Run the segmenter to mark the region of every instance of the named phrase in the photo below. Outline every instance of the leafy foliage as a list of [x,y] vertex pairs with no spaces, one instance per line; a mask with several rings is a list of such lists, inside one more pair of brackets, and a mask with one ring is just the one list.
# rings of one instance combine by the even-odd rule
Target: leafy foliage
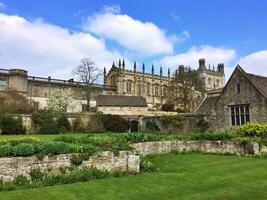
[[230,140],[234,138],[235,136],[235,135],[229,132],[215,133],[207,132],[205,133],[195,133],[191,135],[189,139],[194,140]]
[[66,112],[67,110],[71,110],[76,106],[75,102],[73,98],[73,93],[71,89],[72,88],[68,88],[63,90],[61,89],[59,89],[51,91],[49,98],[47,101],[48,107],[48,109],[58,112]]
[[62,113],[57,119],[57,130],[61,133],[67,132],[70,131],[70,123],[67,118],[67,115],[64,113]]
[[116,115],[99,115],[99,118],[102,123],[103,123],[103,128],[104,126],[105,131],[118,132],[127,132],[129,130],[130,126],[130,122],[124,119],[120,116]]
[[42,109],[44,110],[38,110],[33,112],[32,115],[32,119],[34,123],[35,127],[38,133],[45,134],[55,134],[59,133],[58,129],[57,128],[57,124],[55,118],[56,117],[53,111],[49,110]]
[[175,110],[175,105],[174,104],[170,102],[167,102],[163,104],[161,108],[162,111],[170,112],[174,112]]
[[184,120],[185,119],[181,116],[177,115],[169,115],[171,116],[166,115],[161,117],[160,116],[160,120],[163,126],[165,127],[172,126],[176,128],[178,128],[182,127]]
[[238,131],[238,133],[242,136],[253,137],[257,137],[266,138],[267,136],[267,124],[248,123],[239,127],[241,128]]
[[2,115],[1,118],[0,127],[2,130],[2,134],[20,134],[25,134],[26,132],[25,126],[24,128],[23,126],[22,119],[21,117],[15,118],[9,115]]

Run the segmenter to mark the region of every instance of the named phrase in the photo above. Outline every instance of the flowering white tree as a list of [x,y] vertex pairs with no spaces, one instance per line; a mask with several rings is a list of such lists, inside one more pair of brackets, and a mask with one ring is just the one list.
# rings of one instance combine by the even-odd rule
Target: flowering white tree
[[67,112],[67,110],[71,110],[76,106],[73,98],[73,94],[71,88],[66,88],[68,89],[58,89],[51,91],[49,98],[47,101],[48,109],[51,109],[55,111],[62,112]]

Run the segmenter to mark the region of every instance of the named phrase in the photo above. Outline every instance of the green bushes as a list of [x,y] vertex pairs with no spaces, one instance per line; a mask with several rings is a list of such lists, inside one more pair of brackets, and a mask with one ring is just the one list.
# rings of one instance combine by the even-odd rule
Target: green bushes
[[73,123],[73,124],[72,128],[73,132],[84,132],[85,130],[85,126],[80,115],[77,115],[74,120]]
[[37,146],[34,144],[24,143],[20,143],[22,144],[19,144],[13,147],[13,154],[16,156],[29,156],[34,154],[37,150]]
[[0,180],[0,191],[15,190],[15,189],[26,188],[33,188],[47,186],[52,186],[58,184],[66,184],[78,182],[83,182],[98,179],[100,179],[112,177],[119,177],[128,175],[132,174],[132,175],[136,173],[132,172],[126,172],[116,171],[110,172],[102,170],[99,170],[95,168],[85,168],[77,170],[69,171],[69,173],[57,174],[44,174],[37,170],[31,173],[31,181],[24,176],[19,175],[12,181],[8,182],[4,182]]
[[13,149],[11,145],[1,145],[0,148],[0,157],[10,156],[13,155]]
[[174,126],[175,128],[179,128],[183,126],[184,118],[182,116],[176,115],[169,115],[171,116],[166,115],[161,117],[160,116],[160,120],[162,124],[162,126],[166,127],[170,126]]
[[70,131],[70,123],[67,118],[67,116],[64,112],[63,114],[59,114],[61,115],[57,118],[56,123],[57,121],[57,129],[60,133],[64,133]]
[[38,133],[45,134],[55,134],[59,133],[58,129],[57,128],[57,124],[55,119],[55,115],[52,111],[48,110],[37,110],[32,113],[32,119],[34,123],[35,127],[35,129]]
[[140,164],[140,172],[156,172],[160,170],[155,166],[154,165],[154,164],[150,162],[150,161],[145,158],[147,157],[141,157]]
[[2,134],[8,135],[11,134],[17,134],[17,135],[21,134],[25,134],[26,130],[23,126],[22,122],[22,118],[21,117],[15,118],[11,117],[13,116],[3,114],[5,115],[3,115],[1,116],[0,127],[2,130]]
[[127,132],[129,130],[130,126],[130,122],[124,119],[120,116],[116,115],[99,115],[99,119],[102,123],[105,130],[105,131],[118,132]]
[[251,123],[247,123],[247,124],[240,126],[239,131],[238,129],[238,134],[242,136],[249,137],[257,137],[266,138],[267,136],[267,124],[261,124]]

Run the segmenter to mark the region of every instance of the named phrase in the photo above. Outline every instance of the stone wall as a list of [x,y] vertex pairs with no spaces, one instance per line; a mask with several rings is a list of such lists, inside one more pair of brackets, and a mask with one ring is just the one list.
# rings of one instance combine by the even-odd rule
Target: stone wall
[[131,146],[135,149],[136,153],[141,154],[139,155],[157,154],[168,153],[172,151],[199,151],[205,153],[216,153],[220,154],[227,153],[241,155],[249,154],[251,155],[258,154],[259,152],[259,144],[255,142],[251,142],[247,143],[235,141],[182,141],[176,140],[178,141],[158,141],[138,143],[132,144]]
[[[13,179],[18,175],[22,175],[30,178],[30,172],[35,169],[38,169],[42,172],[56,173],[60,173],[60,169],[70,167],[74,167],[71,162],[71,157],[76,154],[60,154],[62,155],[46,156],[40,161],[36,156],[24,157],[12,157],[0,158],[0,179],[3,179],[3,181],[9,181]],[[83,161],[81,165],[76,168],[95,167],[98,169],[110,171],[114,170],[129,171],[139,172],[139,156],[130,151],[120,151],[118,156],[114,156],[113,152],[107,151],[99,152],[90,157],[90,159],[86,161]]]

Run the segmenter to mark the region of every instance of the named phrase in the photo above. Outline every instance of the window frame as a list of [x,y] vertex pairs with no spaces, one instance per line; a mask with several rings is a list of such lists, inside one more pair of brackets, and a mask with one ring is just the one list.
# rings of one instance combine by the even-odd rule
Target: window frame
[[233,105],[229,106],[230,108],[230,122],[232,126],[238,126],[243,125],[249,122],[250,122],[250,105],[248,104],[242,104],[238,105]]

